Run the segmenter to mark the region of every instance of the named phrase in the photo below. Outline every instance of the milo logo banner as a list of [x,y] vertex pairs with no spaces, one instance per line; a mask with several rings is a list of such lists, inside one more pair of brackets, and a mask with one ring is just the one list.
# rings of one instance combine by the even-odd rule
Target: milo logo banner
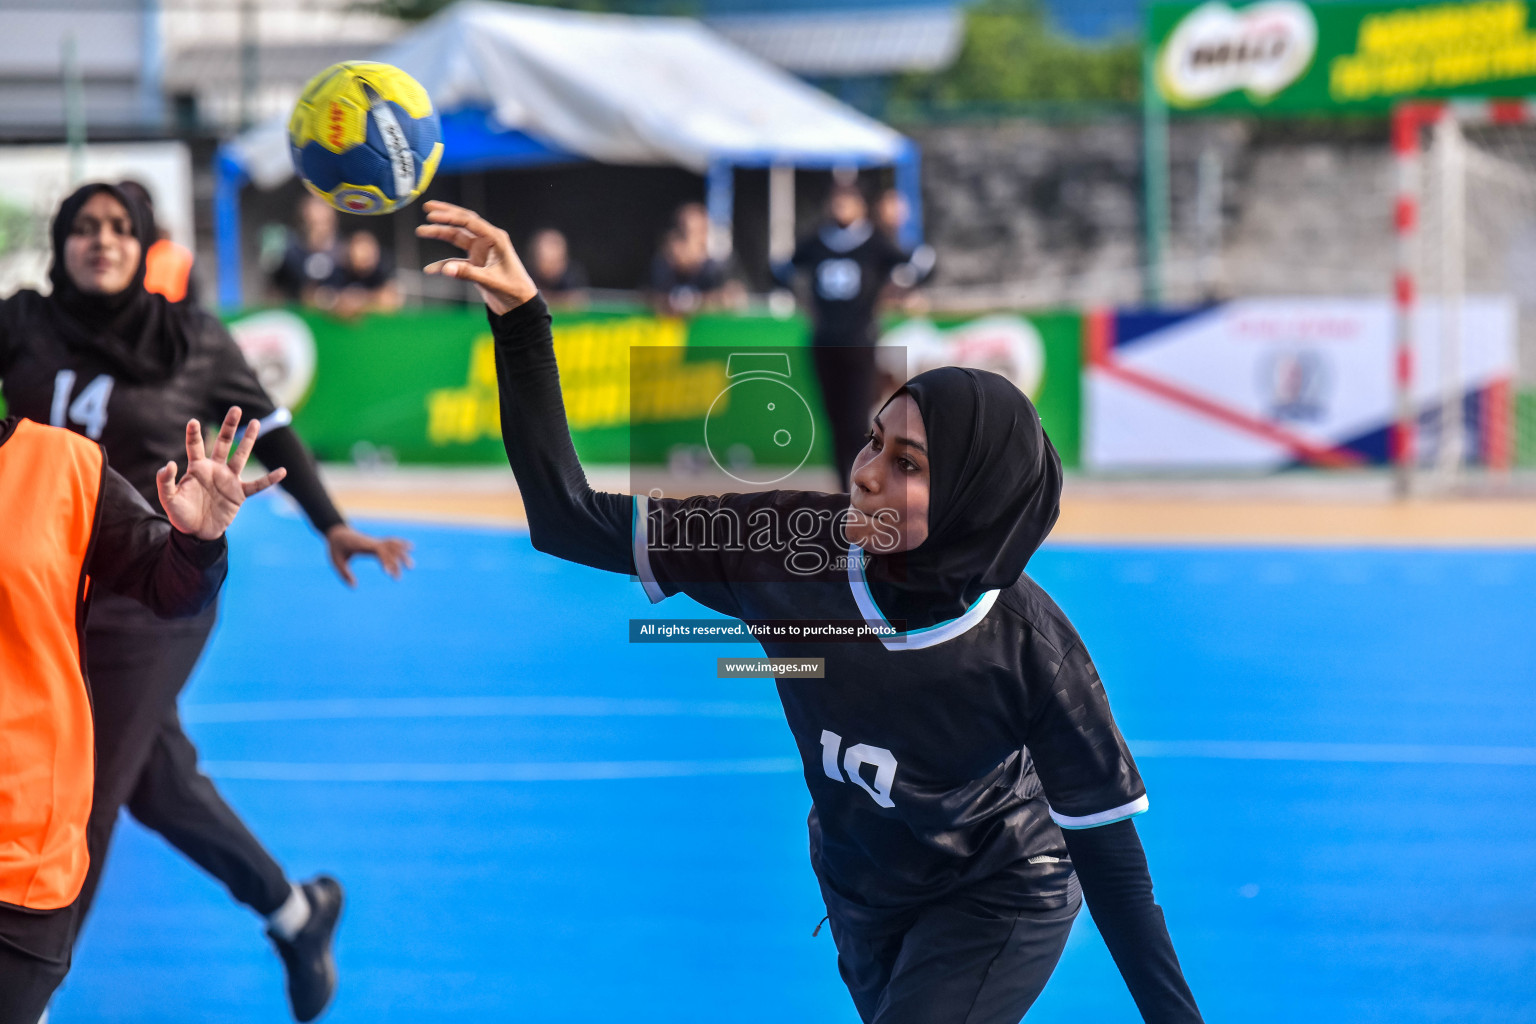
[[[829,433],[804,320],[759,316],[702,316],[691,319],[659,318],[639,308],[556,314],[553,333],[570,427],[579,454],[591,463],[666,465],[680,469],[717,464],[742,480],[770,484],[803,465],[829,464]],[[493,342],[481,310],[417,310],[345,323],[311,311],[262,311],[233,319],[230,329],[267,387],[295,412],[295,426],[323,460],[371,463],[504,464]],[[1034,399],[1065,463],[1076,465],[1078,452],[1082,317],[1076,313],[1003,314],[897,321],[889,325],[879,347],[880,386],[886,394],[910,374],[948,362],[1002,372]]]
[[1459,96],[1522,97],[1536,91],[1536,34],[1526,0],[1422,3],[1301,2],[1297,0],[1265,0],[1248,4],[1213,1],[1202,3],[1156,3],[1149,7],[1149,37],[1154,47],[1154,79],[1160,95],[1173,109],[1301,114],[1341,110],[1384,111],[1399,99]]

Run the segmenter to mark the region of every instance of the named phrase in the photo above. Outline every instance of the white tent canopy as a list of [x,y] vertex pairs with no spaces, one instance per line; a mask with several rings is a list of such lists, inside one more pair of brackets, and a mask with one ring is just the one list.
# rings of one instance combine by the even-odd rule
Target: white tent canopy
[[[700,23],[691,19],[592,14],[477,0],[462,0],[372,57],[405,69],[423,84],[440,110],[486,109],[501,128],[516,129],[564,150],[600,161],[623,164],[675,164],[702,173],[713,164],[829,166],[896,163],[909,144],[900,134],[739,48]],[[253,128],[231,143],[228,153],[258,187],[275,187],[292,175],[284,122],[272,121]]]

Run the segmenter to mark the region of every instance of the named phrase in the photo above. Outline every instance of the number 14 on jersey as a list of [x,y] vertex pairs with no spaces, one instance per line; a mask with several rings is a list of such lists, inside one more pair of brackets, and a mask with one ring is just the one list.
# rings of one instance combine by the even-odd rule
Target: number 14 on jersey
[[52,426],[69,427],[67,420],[84,428],[85,435],[93,440],[100,440],[106,425],[108,404],[115,382],[113,376],[102,374],[94,378],[71,403],[70,397],[76,381],[76,371],[64,368],[57,373],[50,413],[50,422]]

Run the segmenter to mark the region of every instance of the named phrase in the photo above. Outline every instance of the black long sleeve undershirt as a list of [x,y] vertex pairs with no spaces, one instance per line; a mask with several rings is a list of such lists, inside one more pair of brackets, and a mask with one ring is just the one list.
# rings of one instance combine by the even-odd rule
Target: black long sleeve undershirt
[[[572,445],[564,409],[547,307],[539,296],[503,315],[489,315],[495,341],[502,432],[508,459],[516,477],[528,518],[532,543],[540,551],[607,571],[633,573],[632,498],[591,489]],[[1093,829],[1064,831],[1069,851],[1094,918],[1147,1024],[1200,1024],[1201,1018],[1180,968],[1160,909],[1153,900],[1149,868],[1133,824],[1129,820]]]
[[314,458],[293,429],[286,426],[259,435],[252,453],[268,470],[283,468],[288,472],[281,485],[295,500],[317,531],[324,535],[330,528],[345,523],[344,518],[334,505],[321,479]]
[[1133,823],[1130,819],[1089,829],[1063,829],[1064,839],[1092,916],[1146,1024],[1199,1024],[1202,1020],[1176,956],[1161,908],[1155,903],[1147,860]]
[[547,305],[537,296],[503,315],[488,315],[494,335],[502,433],[509,462],[516,478],[529,523],[531,541],[537,550],[606,571],[633,574],[632,529],[633,504],[631,496],[594,491],[589,485],[572,444],[564,409]]
[[106,467],[100,496],[98,527],[87,570],[98,586],[140,602],[162,619],[195,615],[211,604],[227,573],[227,544],[223,536],[213,541],[200,540],[175,530],[164,517],[154,512],[143,498],[121,475]]

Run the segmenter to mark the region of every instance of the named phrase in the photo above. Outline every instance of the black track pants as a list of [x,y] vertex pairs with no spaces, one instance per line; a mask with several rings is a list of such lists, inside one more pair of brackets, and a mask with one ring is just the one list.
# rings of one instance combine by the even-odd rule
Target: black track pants
[[852,464],[865,445],[871,425],[872,404],[875,400],[876,376],[875,350],[872,344],[830,345],[817,339],[813,343],[813,358],[831,431],[831,444],[840,486],[847,490]]
[[[35,958],[0,943],[0,1024],[36,1024],[68,970],[68,963],[54,963]],[[16,913],[5,909],[1,913]]]
[[182,728],[176,709],[177,699],[204,647],[216,617],[213,608],[192,620],[161,621],[102,599],[109,613],[99,619],[94,608],[86,639],[88,668],[93,696],[97,764],[95,792],[87,833],[91,864],[78,904],[77,921],[84,921],[98,884],[120,808],[126,806],[136,819],[157,833],[226,886],[235,898],[264,916],[278,909],[290,892],[284,872],[223,799],[211,781],[198,771],[196,750]]
[[1062,953],[1082,899],[1074,881],[1071,891],[1054,906],[1024,909],[1001,907],[987,900],[985,893],[960,894],[873,925],[838,912],[839,900],[828,898],[829,920],[838,952],[838,967],[864,1024],[1017,1024],[1042,991]]

